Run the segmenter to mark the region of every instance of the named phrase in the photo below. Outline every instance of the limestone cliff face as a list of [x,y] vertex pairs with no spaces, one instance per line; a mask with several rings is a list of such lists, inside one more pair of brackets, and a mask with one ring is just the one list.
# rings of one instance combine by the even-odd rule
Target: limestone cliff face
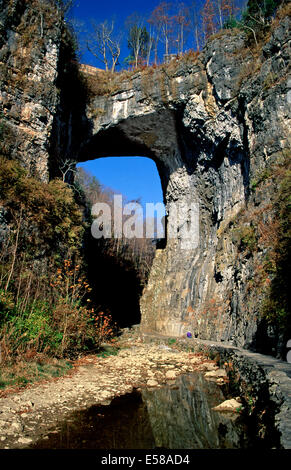
[[260,314],[261,289],[249,288],[264,252],[263,245],[254,256],[240,250],[235,242],[234,226],[246,210],[256,206],[263,211],[272,197],[272,187],[261,198],[251,192],[250,185],[267,168],[271,168],[290,148],[290,105],[287,100],[288,84],[288,70],[290,66],[290,19],[284,18],[255,59],[246,45],[246,39],[242,33],[236,33],[235,37],[228,32],[210,42],[196,61],[184,62],[159,70],[134,75],[110,95],[93,97],[87,107],[87,114],[92,123],[92,136],[82,147],[80,156],[84,159],[107,155],[145,155],[155,160],[160,174],[167,208],[173,201],[188,206],[194,201],[199,203],[200,223],[199,246],[192,249],[181,249],[181,240],[168,239],[166,247],[157,251],[148,284],[141,299],[142,329],[147,332],[154,331],[169,335],[185,335],[188,330],[196,336],[208,339],[230,341],[237,345],[255,348],[274,353],[280,342],[278,332],[266,325]]
[[[256,193],[252,190],[254,181],[264,181],[262,174],[273,167],[290,150],[290,104],[287,99],[290,64],[290,20],[287,16],[276,23],[265,45],[256,53],[247,47],[245,36],[240,32],[226,32],[210,41],[198,57],[186,57],[182,60],[156,69],[149,69],[101,86],[103,74],[83,66],[81,73],[97,86],[91,86],[89,95],[84,94],[70,56],[62,53],[61,38],[62,27],[56,23],[50,24],[46,21],[41,32],[45,44],[33,53],[25,74],[34,86],[38,83],[42,86],[32,93],[17,86],[15,80],[21,68],[17,66],[16,54],[26,57],[21,43],[24,32],[20,27],[34,2],[2,2],[2,39],[0,45],[2,68],[12,74],[12,82],[5,78],[2,84],[2,100],[4,120],[17,135],[17,145],[11,144],[10,155],[19,158],[43,178],[62,173],[65,163],[116,155],[148,156],[155,161],[160,175],[167,209],[174,202],[186,208],[194,202],[199,204],[199,244],[186,249],[181,246],[181,238],[167,239],[166,247],[157,250],[149,281],[141,298],[142,330],[170,335],[184,335],[188,331],[201,338],[229,341],[237,345],[274,353],[280,351],[288,333],[279,333],[265,324],[259,310],[264,290],[251,288],[266,248],[256,240],[258,246],[255,254],[243,249],[237,238],[238,225],[244,217],[244,227],[251,229],[251,219],[255,210],[265,212],[274,195],[274,183]],[[17,6],[17,16],[9,10],[12,4]],[[73,90],[68,85],[74,76]],[[181,220],[180,230],[186,220]]]
[[1,128],[3,136],[4,146],[1,152],[12,158],[16,158],[25,163],[30,172],[38,175],[43,179],[48,179],[49,142],[58,100],[58,92],[56,85],[61,38],[61,28],[60,19],[56,14],[53,22],[52,13],[45,5],[35,1],[27,2],[23,0],[8,1],[2,0],[0,4],[0,55],[1,77]]
[[45,181],[54,176],[64,176],[71,160],[76,160],[75,153],[81,139],[82,127],[82,112],[84,101],[75,55],[72,46],[74,40],[64,21],[62,12],[52,1],[26,0],[0,0],[0,70],[1,90],[0,94],[1,144],[1,153],[10,158],[15,158],[22,162],[32,175],[35,175]]

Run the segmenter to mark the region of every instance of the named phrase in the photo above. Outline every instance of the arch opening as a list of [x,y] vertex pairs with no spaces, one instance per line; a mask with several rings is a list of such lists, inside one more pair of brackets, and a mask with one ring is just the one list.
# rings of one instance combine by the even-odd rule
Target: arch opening
[[[164,195],[158,170],[154,161],[148,157],[130,156],[118,156],[88,160],[77,165],[77,180],[82,186],[90,207],[100,203],[108,205],[108,212],[111,218],[111,236],[104,232],[103,217],[104,213],[98,209],[98,215],[92,223],[90,232],[86,235],[85,250],[89,280],[92,288],[92,301],[97,308],[110,314],[119,327],[124,328],[140,323],[141,318],[140,309],[140,298],[147,283],[149,272],[155,255],[156,247],[161,248],[166,245]],[[115,226],[117,212],[120,208],[120,200],[122,205],[122,233],[116,233]],[[98,231],[97,238],[93,228],[98,220]]]

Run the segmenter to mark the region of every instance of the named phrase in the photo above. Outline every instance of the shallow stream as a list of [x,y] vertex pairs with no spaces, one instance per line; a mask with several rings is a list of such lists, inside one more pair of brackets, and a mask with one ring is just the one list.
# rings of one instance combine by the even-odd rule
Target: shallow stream
[[32,448],[69,449],[153,449],[157,448],[172,449],[244,448],[249,446],[247,435],[247,427],[240,413],[229,413],[213,411],[212,408],[224,401],[227,397],[227,389],[205,379],[202,374],[197,372],[179,377],[175,382],[156,389],[144,389],[116,398],[107,406],[92,406],[88,409],[75,412],[44,438],[33,444]]

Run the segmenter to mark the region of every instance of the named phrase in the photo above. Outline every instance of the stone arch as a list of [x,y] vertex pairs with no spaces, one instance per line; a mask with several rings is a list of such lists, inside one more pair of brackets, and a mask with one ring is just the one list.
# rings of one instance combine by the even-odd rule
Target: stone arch
[[[244,148],[245,129],[240,120],[240,114],[233,113],[232,106],[224,105],[213,91],[202,64],[197,64],[187,71],[180,71],[180,75],[169,77],[164,72],[154,71],[151,78],[152,88],[144,87],[145,77],[139,72],[130,80],[119,83],[119,89],[108,95],[91,94],[86,104],[85,119],[88,131],[78,150],[78,162],[108,156],[137,155],[148,157],[155,161],[160,176],[166,209],[169,213],[167,227],[172,227],[173,218],[169,209],[173,204],[184,209],[185,219],[177,223],[177,237],[167,237],[167,245],[157,250],[148,283],[143,292],[140,304],[142,331],[163,333],[167,335],[183,335],[189,330],[198,335],[219,340],[231,336],[234,326],[229,327],[229,307],[225,309],[221,328],[217,329],[213,320],[205,323],[201,316],[207,302],[216,296],[221,304],[229,279],[217,275],[216,250],[218,241],[217,232],[221,223],[236,215],[245,202],[247,175],[247,152]],[[194,201],[199,203],[199,236],[197,242],[184,249],[181,242],[183,226],[188,225],[188,209]]]
[[[166,107],[153,108],[150,112],[145,111],[126,116],[123,110],[130,107],[122,100],[122,105],[110,104],[110,97],[106,102],[106,111],[91,120],[91,133],[81,146],[79,156],[79,161],[86,161],[97,158],[113,156],[144,156],[152,159],[156,164],[160,177],[166,211],[172,203],[185,206],[193,201],[193,192],[190,187],[190,175],[184,158],[177,126],[177,110]],[[148,285],[145,289],[141,301],[141,325],[146,330],[150,324],[151,329],[165,332],[171,334],[181,334],[181,320],[178,313],[180,306],[175,306],[176,314],[169,320],[169,309],[173,308],[173,302],[178,296],[169,289],[168,282],[175,286],[174,292],[187,290],[186,269],[192,256],[179,246],[180,241],[175,239],[159,245],[154,262]],[[162,284],[158,294],[153,299],[153,291],[156,284]],[[94,103],[99,110],[102,105],[99,101]],[[166,225],[169,226],[171,222],[168,215]],[[119,97],[112,97],[113,101]],[[118,113],[114,110],[119,109]]]
[[171,175],[180,168],[184,166],[180,154],[176,126],[176,121],[174,112],[166,109],[141,116],[136,116],[127,118],[115,123],[111,121],[110,125],[102,128],[92,134],[88,140],[82,144],[79,155],[79,161],[85,161],[102,157],[117,156],[134,156],[138,155],[150,158],[155,162],[160,176],[165,204],[170,200],[168,184]]

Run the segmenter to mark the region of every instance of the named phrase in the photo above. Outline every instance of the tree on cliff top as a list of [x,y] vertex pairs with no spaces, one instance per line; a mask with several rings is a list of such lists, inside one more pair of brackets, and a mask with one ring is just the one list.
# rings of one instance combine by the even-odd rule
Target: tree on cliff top
[[262,26],[268,23],[278,7],[282,2],[282,0],[248,0],[246,10],[243,14],[244,22],[252,23],[253,26]]
[[105,66],[105,71],[111,70],[113,73],[117,64],[121,50],[121,36],[114,36],[114,19],[109,23],[106,19],[104,22],[98,24],[93,21],[91,22],[93,30],[93,33],[89,37],[87,41],[87,46],[88,50],[92,53],[97,60],[102,62]]
[[215,20],[215,13],[214,4],[212,0],[206,0],[202,10],[201,13],[202,18],[203,30],[205,40],[207,40],[211,35],[215,33],[216,29]]
[[149,34],[146,28],[143,23],[144,21],[142,17],[136,13],[134,13],[126,20],[126,24],[128,31],[128,37],[127,41],[130,52],[129,58],[134,64],[136,68],[139,62],[140,61],[145,60],[147,56],[148,47],[149,43]]

